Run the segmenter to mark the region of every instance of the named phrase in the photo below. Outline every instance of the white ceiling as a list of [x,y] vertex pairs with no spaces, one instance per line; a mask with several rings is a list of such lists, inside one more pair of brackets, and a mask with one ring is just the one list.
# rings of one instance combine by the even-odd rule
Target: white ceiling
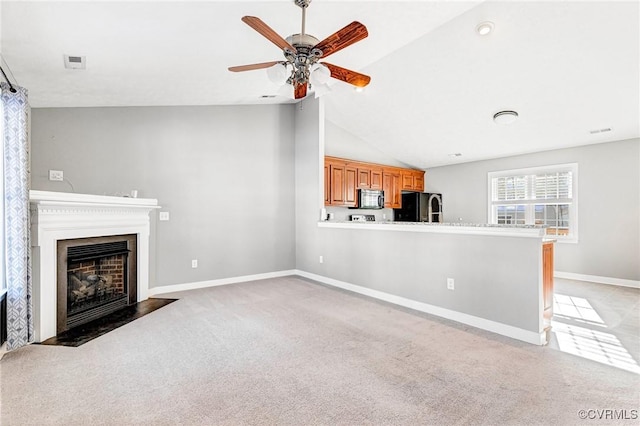
[[[325,98],[327,119],[392,158],[420,168],[586,144],[640,137],[640,57],[639,2],[572,2],[353,1],[313,0],[307,12],[307,31],[321,40],[356,19],[367,26],[370,37],[333,55],[329,62],[371,75],[372,81],[364,93],[355,93],[350,85],[337,81]],[[266,1],[147,1],[114,2],[1,1],[1,55],[19,84],[29,89],[31,107],[199,105],[263,104],[292,102],[282,97],[264,99],[259,96],[276,94],[279,89],[270,83],[263,70],[229,73],[226,67],[281,59],[279,49],[239,20],[244,15],[258,16],[283,37],[300,32],[300,9],[290,0]],[[514,109],[521,115],[516,123],[503,127],[492,122],[493,113],[505,109]],[[63,54],[87,56],[87,70],[66,70],[63,65]],[[485,19],[496,23],[492,34],[482,37],[474,32],[476,25]],[[592,129],[612,128],[611,132],[591,134]],[[452,158],[448,154],[462,152],[462,157]]]

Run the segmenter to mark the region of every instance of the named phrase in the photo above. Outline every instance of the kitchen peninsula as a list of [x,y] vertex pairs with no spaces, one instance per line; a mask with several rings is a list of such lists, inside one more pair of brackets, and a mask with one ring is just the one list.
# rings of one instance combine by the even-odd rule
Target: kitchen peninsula
[[553,241],[547,240],[543,227],[522,225],[448,224],[393,222],[373,222],[319,221],[317,225],[321,241],[322,263],[317,274],[306,274],[309,278],[410,308],[535,344],[545,344],[551,315],[553,292]]

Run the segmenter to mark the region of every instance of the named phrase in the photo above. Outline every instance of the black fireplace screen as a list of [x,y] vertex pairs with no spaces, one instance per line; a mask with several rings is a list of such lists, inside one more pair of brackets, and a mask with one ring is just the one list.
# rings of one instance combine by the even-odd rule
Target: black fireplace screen
[[129,251],[127,241],[114,242],[86,245],[68,247],[67,254],[67,326],[70,328],[103,316],[128,305],[128,284],[127,261]]

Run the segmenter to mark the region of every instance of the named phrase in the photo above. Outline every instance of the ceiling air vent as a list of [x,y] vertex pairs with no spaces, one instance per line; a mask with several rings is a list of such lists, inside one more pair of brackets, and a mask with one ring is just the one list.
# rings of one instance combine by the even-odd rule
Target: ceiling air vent
[[589,133],[594,134],[602,133],[606,132],[609,132],[613,129],[609,128],[601,128],[603,129],[598,129],[590,130]]
[[70,69],[86,69],[86,57],[84,56],[80,56],[64,55],[64,60],[65,68]]

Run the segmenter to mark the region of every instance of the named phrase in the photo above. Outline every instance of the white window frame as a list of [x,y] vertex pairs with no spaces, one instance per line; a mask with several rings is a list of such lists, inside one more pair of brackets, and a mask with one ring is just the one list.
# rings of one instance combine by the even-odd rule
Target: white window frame
[[554,173],[571,171],[572,175],[572,197],[557,204],[569,204],[569,235],[548,235],[560,242],[578,243],[578,163],[561,164],[517,169],[488,172],[487,213],[488,223],[494,224],[498,224],[496,205],[525,205],[525,224],[530,225],[535,224],[535,204],[556,204],[532,199],[499,201],[493,201],[493,179],[502,177],[528,175],[538,175],[548,173]]

